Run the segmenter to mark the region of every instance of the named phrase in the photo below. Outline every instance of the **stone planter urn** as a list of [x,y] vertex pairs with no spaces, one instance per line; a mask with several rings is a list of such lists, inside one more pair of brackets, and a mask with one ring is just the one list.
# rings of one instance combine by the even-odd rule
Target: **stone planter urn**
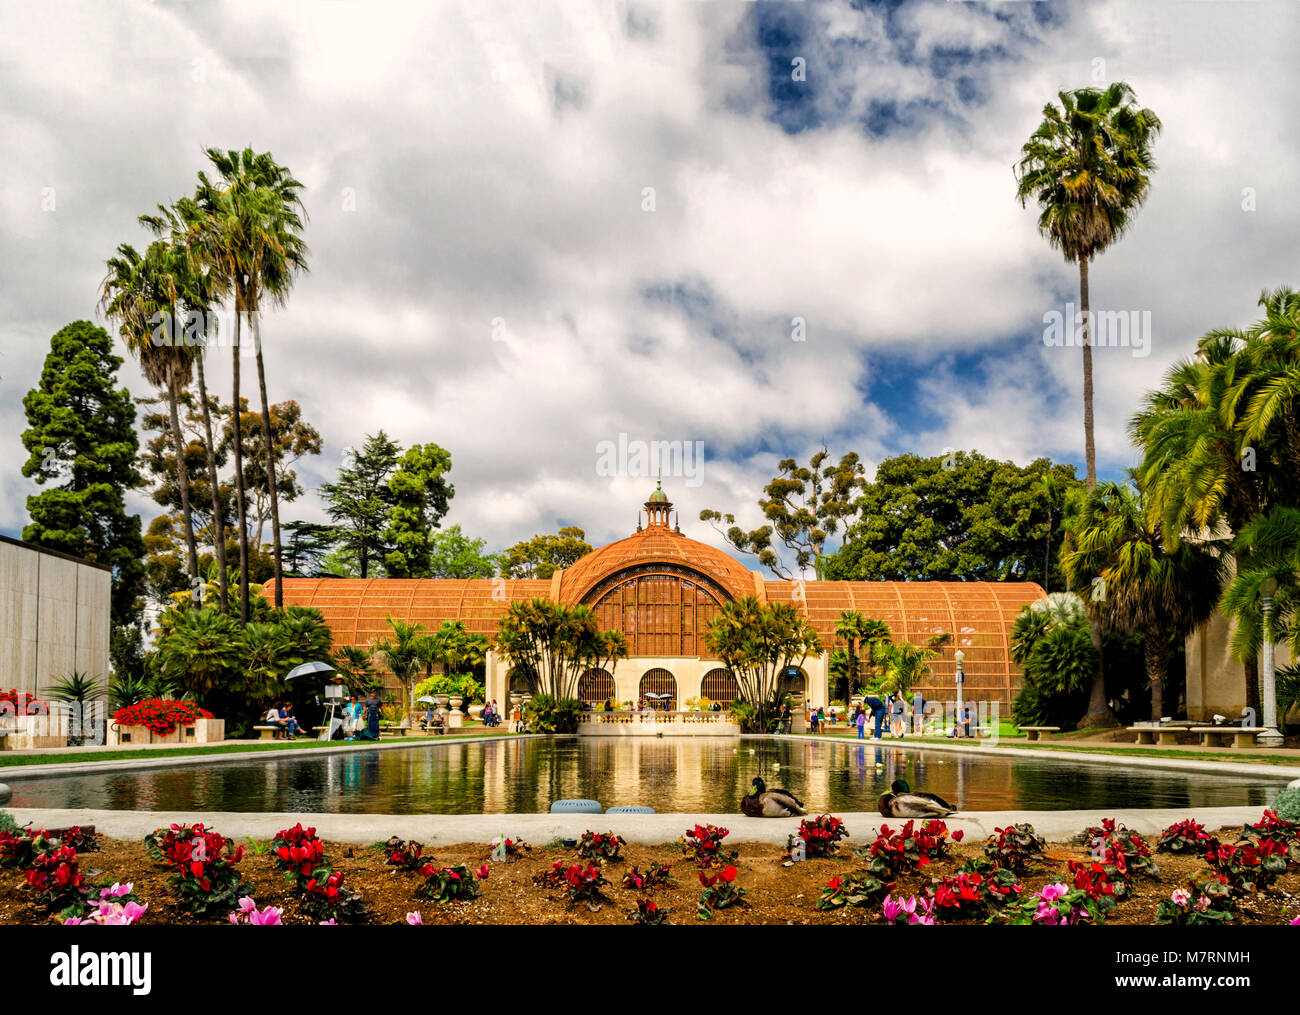
[[518,693],[512,693],[509,697],[510,704],[513,706],[522,705],[522,695]]
[[481,715],[485,706],[482,704],[474,704],[469,706],[467,710],[472,720],[477,721],[481,719]]
[[448,698],[451,710],[448,717],[448,728],[462,728],[464,723],[464,713],[460,712],[460,707],[464,700],[462,696],[458,695],[452,695]]

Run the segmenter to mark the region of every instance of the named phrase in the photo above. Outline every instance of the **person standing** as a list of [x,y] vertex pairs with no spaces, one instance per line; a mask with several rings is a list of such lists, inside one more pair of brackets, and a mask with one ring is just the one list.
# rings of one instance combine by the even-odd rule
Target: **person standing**
[[865,711],[859,706],[856,711],[855,719],[854,719],[857,729],[857,740],[865,739],[866,717]]
[[382,702],[378,695],[378,688],[372,688],[364,706],[364,712],[367,724],[366,730],[368,739],[376,740],[380,739],[380,722],[382,711]]
[[924,732],[925,701],[923,696],[919,690],[914,693],[912,706],[913,718],[913,730],[915,734],[919,735]]
[[871,710],[874,722],[874,730],[873,739],[878,740],[882,739],[882,730],[885,714],[885,705],[880,699],[873,696],[870,696],[864,699],[865,706]]

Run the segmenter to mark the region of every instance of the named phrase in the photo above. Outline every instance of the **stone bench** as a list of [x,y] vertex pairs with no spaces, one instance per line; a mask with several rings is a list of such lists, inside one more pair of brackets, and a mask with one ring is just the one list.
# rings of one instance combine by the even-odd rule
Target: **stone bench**
[[1054,726],[1020,726],[1020,732],[1024,733],[1029,741],[1034,742],[1050,738],[1052,734],[1060,732],[1061,728]]
[[1188,727],[1152,726],[1135,726],[1127,727],[1127,731],[1136,734],[1138,745],[1148,745],[1177,746],[1177,733],[1187,731]]
[[1203,746],[1248,748],[1256,746],[1256,736],[1265,730],[1261,727],[1227,726],[1192,727],[1190,732],[1200,737]]
[[277,739],[276,733],[286,732],[285,727],[266,725],[259,725],[252,728],[259,733],[259,740],[265,741],[269,741]]

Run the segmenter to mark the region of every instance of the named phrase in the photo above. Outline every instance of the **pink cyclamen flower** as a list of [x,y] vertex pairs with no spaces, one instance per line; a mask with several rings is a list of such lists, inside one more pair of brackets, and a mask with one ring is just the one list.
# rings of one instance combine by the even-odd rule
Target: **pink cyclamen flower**
[[1296,926],[1300,926],[1300,916],[1298,916],[1292,920],[1289,925]]
[[1191,893],[1185,889],[1175,889],[1170,896],[1170,900],[1176,905],[1180,907],[1186,907],[1191,900]]
[[415,912],[406,913],[406,922],[410,925],[422,925],[423,923],[421,913],[417,911]]
[[326,925],[333,926],[337,926],[337,921],[334,919],[324,921],[320,921],[319,925],[325,926]]
[[1069,886],[1064,883],[1055,883],[1046,885],[1038,892],[1038,897],[1042,900],[1049,903],[1068,894],[1069,890]]
[[[922,913],[911,915],[909,919],[909,924],[916,925],[936,925],[932,915],[934,904],[934,899],[922,900]],[[915,908],[915,898],[909,900]]]
[[100,900],[119,898],[131,894],[134,885],[131,883],[124,885],[115,882],[111,887],[106,887],[100,890]]
[[252,925],[282,925],[281,916],[282,910],[278,908],[267,906],[260,913],[255,910],[249,914],[249,923]]

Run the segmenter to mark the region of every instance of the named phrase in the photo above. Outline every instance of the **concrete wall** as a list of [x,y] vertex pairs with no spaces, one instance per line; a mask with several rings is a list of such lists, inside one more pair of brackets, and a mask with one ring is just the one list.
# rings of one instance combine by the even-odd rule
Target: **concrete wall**
[[50,682],[77,670],[106,679],[110,672],[109,652],[111,575],[107,569],[6,539],[0,539],[0,686],[40,695]]
[[[1232,718],[1239,718],[1246,703],[1244,665],[1233,659],[1230,648],[1233,626],[1222,614],[1216,611],[1211,620],[1190,635],[1186,643],[1186,689],[1188,718],[1199,721],[1209,720],[1216,713]],[[1291,656],[1286,644],[1275,645],[1275,667],[1291,665]]]

